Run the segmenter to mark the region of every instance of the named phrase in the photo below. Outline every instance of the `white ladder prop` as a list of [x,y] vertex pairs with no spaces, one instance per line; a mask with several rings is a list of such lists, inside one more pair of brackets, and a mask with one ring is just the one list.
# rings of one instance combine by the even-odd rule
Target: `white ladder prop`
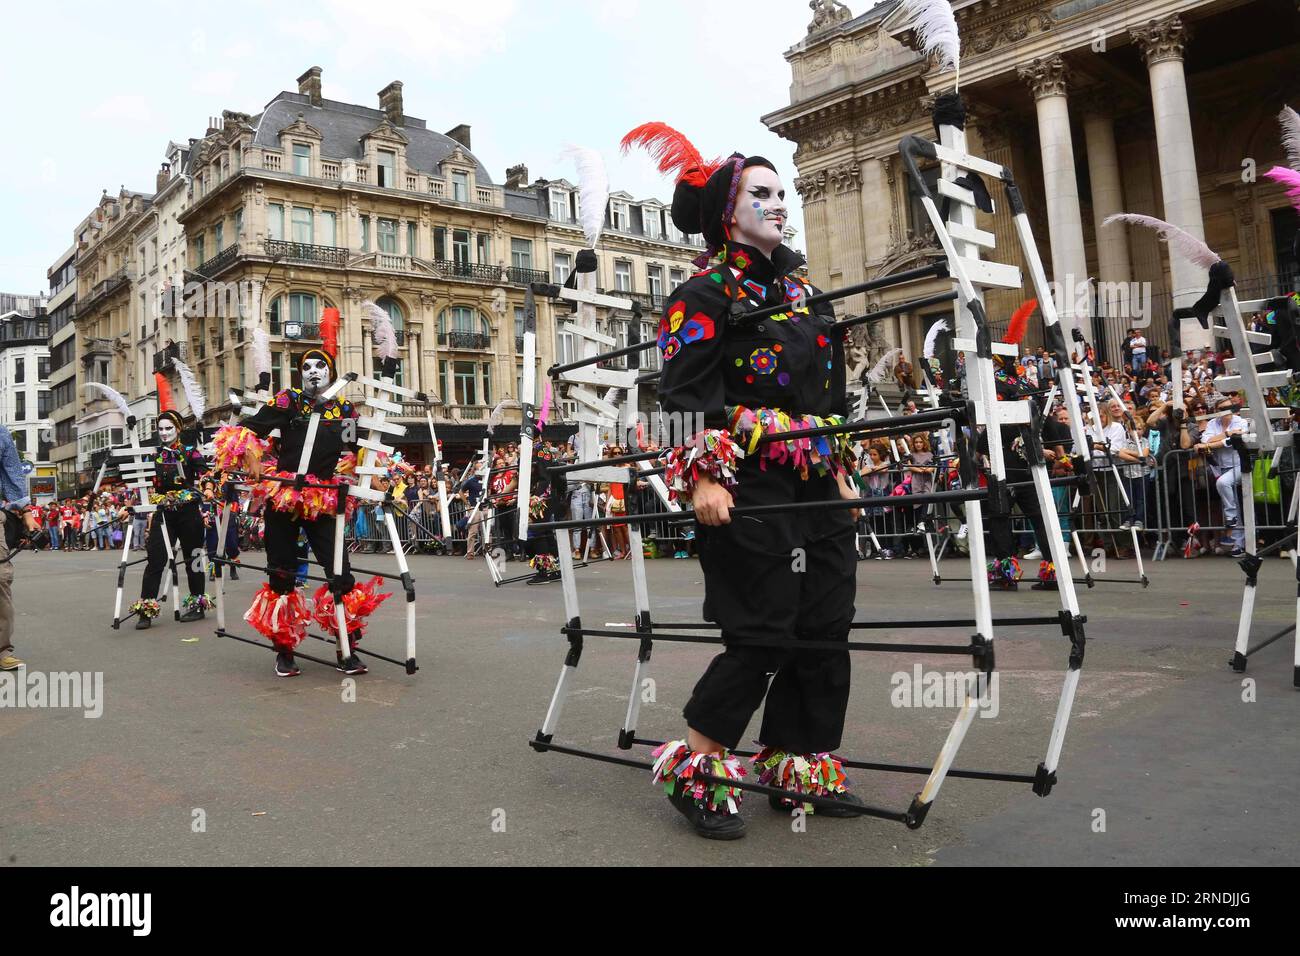
[[[150,458],[158,449],[140,446],[137,428],[130,427],[130,445],[110,450],[109,457],[129,459],[118,464],[127,491],[138,493],[139,503],[133,507],[135,514],[148,514],[159,510],[148,499],[155,467]],[[135,522],[133,518],[126,522],[123,536],[124,540],[118,570],[112,627],[116,630],[121,626],[125,574],[128,567],[132,564],[129,560]],[[173,581],[173,603],[178,597],[174,564],[171,560],[172,551],[164,521],[163,537],[166,543]],[[139,560],[147,561],[147,557]]]
[[[1211,316],[1212,331],[1217,338],[1229,340],[1235,357],[1227,360],[1225,371],[1229,373],[1215,378],[1214,385],[1219,392],[1243,392],[1249,405],[1241,410],[1241,416],[1250,420],[1252,431],[1244,437],[1246,447],[1260,456],[1271,453],[1272,470],[1276,470],[1287,447],[1295,447],[1295,434],[1289,430],[1290,408],[1267,406],[1264,393],[1268,389],[1292,384],[1296,378],[1277,351],[1253,352],[1251,346],[1272,344],[1271,334],[1246,329],[1243,313],[1263,311],[1269,300],[1237,300],[1235,288],[1229,287],[1222,292],[1218,309]],[[1293,623],[1265,638],[1252,648],[1249,643],[1262,559],[1258,554],[1253,492],[1253,473],[1250,467],[1241,466],[1238,488],[1240,516],[1243,520],[1247,555],[1240,563],[1246,576],[1233,656],[1229,664],[1238,673],[1246,671],[1248,657],[1290,633],[1295,633],[1293,663],[1293,686],[1300,688],[1300,570],[1297,574],[1296,618]],[[1289,429],[1274,431],[1273,421],[1286,421]],[[1271,364],[1275,369],[1260,369]]]

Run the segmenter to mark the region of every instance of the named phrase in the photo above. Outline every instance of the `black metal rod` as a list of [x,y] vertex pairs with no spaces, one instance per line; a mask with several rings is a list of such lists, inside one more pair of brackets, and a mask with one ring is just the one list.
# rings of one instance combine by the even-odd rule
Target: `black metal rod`
[[[842,288],[818,293],[803,299],[801,305],[810,308],[823,302],[834,301],[854,295],[928,278],[946,278],[949,274],[946,260],[940,260],[929,265],[896,273]],[[759,319],[791,311],[795,303],[785,303],[781,305],[761,308],[745,315],[746,319]]]
[[[977,488],[968,490],[939,492],[883,498],[830,499],[822,501],[798,502],[734,507],[729,510],[733,518],[751,515],[856,508],[869,511],[895,507],[934,503],[980,501],[987,499],[987,489]],[[530,527],[539,530],[552,530],[655,522],[674,523],[694,520],[694,510],[684,510],[680,512],[656,512],[597,518],[532,523]]]
[[[364,649],[359,646],[354,646],[350,649],[355,653],[374,658],[404,667],[406,666],[406,660],[398,660],[373,651]],[[336,646],[337,648],[337,641],[332,638],[314,633],[308,632],[308,637]]]
[[[215,632],[218,637],[229,638],[254,646],[278,652],[278,648],[274,644],[244,637],[219,628]],[[331,662],[294,649],[293,653],[295,658],[302,658],[337,670],[335,662]]]
[[795,438],[815,437],[839,433],[874,432],[897,426],[914,431],[921,425],[944,423],[965,419],[962,409],[940,409],[920,411],[912,415],[901,415],[871,420],[863,419],[846,422],[840,425],[832,425],[794,431],[769,433],[760,436],[759,444]]
[[850,327],[894,316],[950,301],[958,299],[958,292],[954,290],[902,303],[862,315],[845,319],[835,323],[835,328]]
[[554,365],[547,369],[547,375],[554,378],[566,372],[574,370],[616,358],[641,352],[657,346],[657,340],[652,339],[645,342],[633,344],[620,349],[603,352],[591,357],[562,365]]
[[[214,556],[209,559],[214,563],[233,566],[238,568],[261,571],[268,574],[272,573],[268,566],[248,564],[238,560]],[[353,565],[349,562],[349,572],[369,575],[397,581],[402,580],[401,575],[361,568]],[[306,579],[328,583],[330,579],[307,574]],[[323,564],[313,558],[308,558],[306,563],[327,570]],[[284,569],[287,574],[288,569]]]
[[1259,643],[1246,651],[1244,656],[1248,657],[1294,631],[1296,625],[1292,623]]
[[[849,650],[966,655],[974,654],[982,649],[979,645],[945,645],[820,641],[760,640],[737,642],[737,646],[748,646],[790,650],[835,651]],[[710,644],[721,644],[725,640],[721,637],[688,634],[656,633],[646,634],[633,631],[623,631],[575,627],[563,627],[560,632],[567,635],[608,637],[641,640],[649,636],[658,641]]]
[[[850,629],[877,629],[926,627],[931,628],[976,626],[978,622],[974,619],[921,619],[906,621],[856,621],[849,624]],[[1055,616],[1027,616],[1019,617],[994,618],[991,623],[1002,626],[1023,626],[1057,624],[1060,620]],[[686,630],[697,629],[718,629],[721,625],[707,622],[671,623],[667,622],[651,621],[652,631],[657,628]]]
[[558,474],[587,469],[593,467],[618,465],[656,459],[662,456],[663,451],[653,451],[649,452],[642,452],[594,460],[570,463],[565,465],[548,467],[548,474]]

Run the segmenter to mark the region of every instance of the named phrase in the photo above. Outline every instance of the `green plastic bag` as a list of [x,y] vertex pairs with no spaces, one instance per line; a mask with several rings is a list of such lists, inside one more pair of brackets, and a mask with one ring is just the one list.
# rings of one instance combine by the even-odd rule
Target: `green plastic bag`
[[1271,461],[1265,457],[1255,461],[1253,466],[1252,485],[1255,504],[1280,504],[1281,496],[1281,481],[1279,476],[1268,477]]

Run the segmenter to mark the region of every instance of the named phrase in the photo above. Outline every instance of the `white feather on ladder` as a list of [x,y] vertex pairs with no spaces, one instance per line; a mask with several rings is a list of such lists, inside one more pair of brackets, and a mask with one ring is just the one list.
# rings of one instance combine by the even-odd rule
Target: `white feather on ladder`
[[604,228],[604,219],[610,191],[607,171],[601,154],[594,150],[570,144],[561,154],[563,158],[571,159],[577,171],[579,187],[580,220],[588,246],[594,249]]
[[888,370],[892,365],[895,359],[903,353],[903,349],[899,346],[886,352],[866,373],[866,379],[875,385],[884,381]]
[[192,413],[200,427],[206,409],[206,400],[204,392],[191,369],[177,357],[173,356],[172,363],[177,372]]
[[367,300],[361,304],[371,323],[372,338],[379,357],[383,359],[395,359],[399,357],[398,346],[394,327],[389,314],[375,303]]
[[946,320],[940,319],[933,323],[928,331],[923,347],[922,354],[923,358],[928,360],[935,357],[939,335],[948,330],[949,328]]
[[1154,217],[1136,214],[1121,213],[1113,215],[1104,220],[1102,225],[1106,226],[1117,222],[1141,226],[1155,230],[1161,239],[1169,245],[1172,253],[1177,253],[1185,259],[1202,268],[1208,269],[1221,260],[1220,256],[1212,250],[1201,240],[1193,236],[1177,226]]
[[1288,165],[1294,170],[1300,173],[1300,114],[1288,106],[1284,106],[1277,118],[1282,127],[1282,144],[1288,156]]
[[252,361],[255,373],[259,378],[263,375],[270,375],[272,370],[272,357],[268,332],[260,327],[254,327],[251,332],[251,349]]
[[102,393],[100,397],[105,398],[113,402],[126,419],[130,419],[132,414],[126,399],[120,392],[104,384],[95,382],[85,382],[86,387]]
[[935,54],[940,70],[956,70],[955,86],[959,89],[960,37],[950,0],[902,0],[900,8],[910,25],[925,55]]

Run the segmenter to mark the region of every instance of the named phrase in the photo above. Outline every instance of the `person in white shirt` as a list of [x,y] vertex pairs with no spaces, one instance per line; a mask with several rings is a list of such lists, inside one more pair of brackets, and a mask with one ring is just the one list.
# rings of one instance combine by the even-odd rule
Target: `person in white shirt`
[[1195,448],[1208,455],[1211,471],[1216,480],[1216,489],[1222,502],[1225,525],[1229,535],[1220,543],[1230,545],[1234,556],[1244,554],[1245,533],[1240,510],[1239,486],[1241,474],[1240,458],[1237,451],[1230,443],[1233,437],[1245,434],[1249,428],[1249,422],[1234,413],[1232,402],[1224,398],[1215,405],[1216,416],[1208,421]]
[[1140,331],[1136,331],[1130,341],[1130,345],[1132,353],[1132,368],[1134,372],[1139,371],[1146,366],[1147,356],[1147,341],[1144,336]]

